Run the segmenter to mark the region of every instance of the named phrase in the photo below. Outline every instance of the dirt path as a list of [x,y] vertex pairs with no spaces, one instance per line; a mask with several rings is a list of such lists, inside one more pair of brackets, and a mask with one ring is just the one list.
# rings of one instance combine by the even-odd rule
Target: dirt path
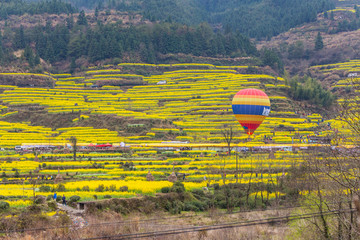
[[84,214],[84,210],[81,210],[75,209],[66,205],[62,205],[61,203],[57,203],[58,208],[66,212],[70,215],[73,216],[82,216]]
[[66,205],[63,205],[59,203],[57,203],[58,208],[61,210],[65,211],[69,216],[75,229],[78,229],[83,227],[87,225],[87,222],[83,217],[85,211],[83,210],[81,210],[75,209]]

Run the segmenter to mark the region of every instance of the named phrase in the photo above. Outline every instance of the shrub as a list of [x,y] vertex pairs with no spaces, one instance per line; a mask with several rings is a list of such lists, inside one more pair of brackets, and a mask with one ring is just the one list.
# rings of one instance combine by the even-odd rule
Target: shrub
[[106,199],[111,199],[113,197],[110,195],[104,195],[103,198]]
[[57,191],[62,192],[66,191],[66,189],[64,185],[62,184],[58,184],[58,186],[56,188]]
[[176,200],[172,202],[167,202],[166,207],[165,205],[165,209],[169,211],[172,214],[180,214],[181,212],[184,208],[184,203],[178,200]]
[[74,195],[70,197],[69,200],[71,202],[78,202],[79,201],[81,197],[76,195]]
[[46,202],[46,197],[42,195],[37,195],[34,201],[35,204],[42,204]]
[[42,185],[44,186],[40,186],[39,191],[42,192],[50,192],[51,191],[51,187],[50,186]]
[[194,211],[196,212],[203,211],[207,210],[208,207],[207,202],[203,202],[196,200],[191,201],[185,202],[184,210],[187,211]]
[[117,185],[113,184],[109,186],[109,190],[112,191],[116,191],[116,186]]
[[0,199],[6,199],[6,197],[2,195],[0,195]]
[[116,205],[114,209],[114,211],[123,215],[125,215],[131,212],[128,210],[128,209],[121,205]]
[[164,193],[169,193],[170,191],[170,187],[163,187],[162,189],[161,187],[161,192]]
[[149,200],[146,200],[143,205],[140,209],[140,211],[146,214],[150,214],[154,212],[155,211],[157,207],[155,203]]
[[82,189],[82,191],[90,191],[90,190],[89,186],[84,186]]
[[171,192],[181,193],[185,192],[185,188],[183,183],[179,182],[175,182],[171,188]]
[[201,189],[193,189],[192,192],[195,197],[201,197],[205,196],[205,194],[203,190]]
[[35,214],[40,213],[41,213],[41,207],[37,205],[31,205],[27,207],[27,210],[32,213],[37,213]]
[[120,191],[123,192],[124,192],[128,191],[128,186],[122,186],[121,188],[120,186]]
[[99,184],[97,188],[94,190],[98,192],[103,192],[105,190],[105,186],[103,184]]
[[213,184],[214,190],[219,190],[220,189],[220,185],[217,183],[215,183]]
[[6,202],[2,201],[0,201],[0,209],[3,210],[8,209],[10,206],[10,204]]
[[55,202],[51,201],[47,203],[49,208],[54,211],[57,209],[57,204]]

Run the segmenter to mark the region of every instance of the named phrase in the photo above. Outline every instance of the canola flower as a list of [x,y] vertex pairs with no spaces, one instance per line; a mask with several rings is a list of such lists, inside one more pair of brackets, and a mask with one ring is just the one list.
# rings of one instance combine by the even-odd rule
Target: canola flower
[[[6,147],[53,144],[59,146],[67,145],[69,136],[77,136],[79,146],[86,146],[90,144],[111,143],[118,145],[122,141],[131,146],[133,153],[130,159],[121,153],[91,152],[77,152],[78,162],[71,161],[72,154],[56,154],[46,153],[38,155],[39,162],[35,161],[35,154],[24,154],[12,153],[0,154],[0,170],[8,175],[8,180],[16,180],[14,168],[21,174],[37,171],[39,175],[56,175],[59,167],[64,176],[69,175],[75,178],[66,183],[66,196],[79,195],[83,199],[95,199],[94,194],[100,199],[107,195],[114,197],[128,197],[159,192],[162,187],[168,187],[173,185],[164,179],[173,171],[187,174],[185,185],[187,190],[205,187],[208,182],[203,180],[205,175],[213,183],[222,183],[222,177],[218,172],[222,169],[221,158],[216,157],[217,149],[227,147],[219,130],[224,125],[232,126],[237,132],[242,130],[232,114],[230,98],[239,90],[249,87],[279,89],[289,87],[284,84],[284,79],[262,74],[240,74],[235,71],[243,66],[217,66],[209,64],[161,64],[121,63],[118,67],[155,67],[168,69],[162,74],[147,76],[121,74],[116,66],[102,66],[109,69],[90,68],[85,77],[74,77],[70,75],[56,75],[44,74],[48,78],[57,78],[57,88],[52,89],[34,88],[21,88],[14,86],[0,86],[4,90],[0,97],[2,114],[17,114],[7,112],[6,107],[21,105],[40,105],[49,113],[60,113],[81,112],[80,121],[95,115],[117,115],[125,118],[172,121],[172,127],[153,128],[141,135],[122,137],[117,132],[89,127],[79,127],[55,129],[33,126],[31,122],[15,123],[0,121],[0,146]],[[300,143],[296,136],[314,136],[316,130],[329,124],[348,136],[343,142],[351,140],[351,130],[338,119],[326,120],[322,123],[317,122],[323,117],[315,113],[301,119],[292,109],[285,111],[273,111],[258,129],[257,133],[249,143],[232,144],[236,146],[313,146],[317,144]],[[279,177],[287,175],[286,169],[301,163],[302,157],[298,154],[277,151],[274,159],[267,159],[267,155],[256,155],[240,160],[239,170],[257,169],[284,170],[280,173],[252,174],[252,182],[275,183]],[[147,85],[132,87],[125,92],[117,87],[105,86],[100,89],[87,88],[94,82],[120,80],[127,77],[137,77]],[[18,183],[0,187],[0,195],[32,197],[33,190],[26,180],[23,185]],[[354,71],[360,67],[360,61],[349,62],[312,67],[326,75],[338,70]],[[288,104],[289,99],[279,95],[270,95],[271,102],[281,105]],[[159,139],[158,135],[170,133],[174,135],[174,140],[191,143],[173,143]],[[231,171],[237,168],[234,156],[226,158],[225,169]],[[168,158],[158,155],[158,148],[170,148],[166,151],[178,157]],[[108,188],[115,184],[116,191],[94,191],[101,184]],[[250,173],[242,173],[239,180],[244,184],[250,181]],[[316,135],[326,137],[332,134],[331,130],[324,130]],[[146,176],[150,172],[155,178],[155,182],[146,182]],[[248,136],[241,134],[234,139],[239,142],[246,140]],[[265,144],[264,137],[272,137],[273,144]],[[235,183],[234,176],[227,176],[226,183]],[[294,131],[283,130],[272,131],[281,125]],[[123,165],[127,162],[133,164],[132,168],[124,170]],[[347,85],[346,79],[341,79],[336,86]],[[179,147],[191,147],[192,150],[176,151]],[[119,188],[125,186],[129,188],[129,192],[120,192]],[[82,191],[83,186],[89,186],[90,191]],[[219,171],[212,174],[207,173],[209,169]],[[48,195],[44,191],[35,194]],[[167,84],[156,84],[164,80]],[[357,103],[354,97],[352,104]],[[339,102],[346,101],[339,98]],[[15,76],[22,74],[11,74]]]

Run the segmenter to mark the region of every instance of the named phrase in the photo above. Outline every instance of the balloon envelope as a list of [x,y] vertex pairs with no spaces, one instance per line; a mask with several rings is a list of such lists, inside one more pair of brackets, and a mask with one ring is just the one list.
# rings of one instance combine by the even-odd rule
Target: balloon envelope
[[252,135],[254,132],[268,115],[269,115],[270,111],[270,102],[269,98],[263,91],[256,89],[243,89],[238,92],[234,97],[232,102],[232,106],[233,112],[236,118],[243,127],[245,131],[248,135]]

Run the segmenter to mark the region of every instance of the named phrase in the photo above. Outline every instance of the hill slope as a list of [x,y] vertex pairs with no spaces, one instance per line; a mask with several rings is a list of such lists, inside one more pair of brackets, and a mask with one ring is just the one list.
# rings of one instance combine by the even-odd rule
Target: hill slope
[[[342,27],[345,23],[349,23],[353,22],[359,24],[359,20],[356,16],[353,8],[338,9],[332,13],[328,13],[328,18],[324,17],[324,14],[320,14],[316,22],[305,24],[299,27],[294,28],[277,36],[273,37],[270,41],[264,41],[256,43],[259,50],[263,47],[276,49],[281,55],[285,65],[290,73],[294,74],[306,72],[309,66],[341,62],[351,59],[355,59],[360,58],[360,53],[359,49],[360,45],[360,41],[359,37],[360,31],[357,27],[353,29],[345,29]],[[315,50],[315,43],[318,33],[320,33],[322,38],[324,47],[319,50]]]
[[147,19],[151,20],[170,21],[191,25],[207,22],[215,26],[239,31],[244,34],[251,37],[260,38],[271,37],[305,22],[310,22],[316,20],[316,14],[335,7],[331,0],[294,0],[290,1],[278,0],[234,0],[230,1],[208,0],[140,0],[132,0],[128,1],[118,0],[107,1],[97,0],[88,1],[80,0],[68,0],[68,2],[80,8],[84,7],[90,9],[95,9],[95,7],[102,9],[115,9],[121,11],[138,11]]

